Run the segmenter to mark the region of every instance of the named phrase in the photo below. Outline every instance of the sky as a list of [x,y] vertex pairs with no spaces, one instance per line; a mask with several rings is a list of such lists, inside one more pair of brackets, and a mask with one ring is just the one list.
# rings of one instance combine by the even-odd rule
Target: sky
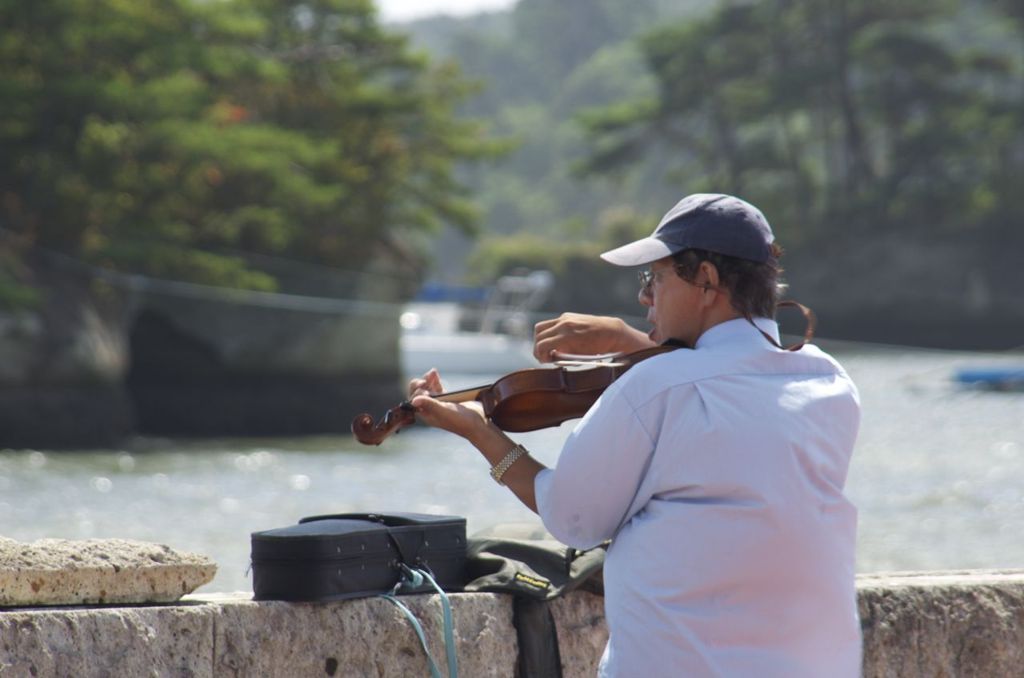
[[405,21],[437,14],[463,15],[487,11],[506,9],[514,5],[516,0],[376,0],[382,20],[387,21]]

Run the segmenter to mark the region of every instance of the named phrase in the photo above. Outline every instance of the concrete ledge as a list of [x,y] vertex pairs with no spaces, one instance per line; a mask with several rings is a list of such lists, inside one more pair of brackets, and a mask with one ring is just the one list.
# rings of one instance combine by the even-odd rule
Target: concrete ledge
[[175,601],[213,579],[216,571],[216,564],[206,556],[176,550],[166,545],[122,539],[98,539],[82,540],[46,539],[25,543],[0,537],[0,607],[50,605],[127,604],[167,603]]
[[[412,626],[393,603],[377,597],[334,603],[310,603],[258,602],[213,597],[207,600],[217,608],[214,638],[213,670],[215,676],[337,676],[341,677],[429,675],[426,661]],[[459,674],[466,676],[512,677],[518,651],[510,598],[487,594],[459,594],[451,596]],[[436,595],[402,596],[402,600],[420,621],[432,655],[442,673],[447,676],[440,597]]]
[[215,610],[204,606],[169,605],[165,607],[63,608],[0,611],[0,676],[84,676],[213,676]]
[[[0,612],[0,676],[135,676],[140,675],[237,676],[403,676],[427,674],[426,664],[415,635],[401,612],[385,599],[373,598],[331,603],[253,602],[249,594],[190,595],[177,604],[164,606],[14,609]],[[935,676],[1024,676],[1024,571],[967,571],[865,575],[858,578],[859,602],[865,641],[864,677],[931,678]],[[454,594],[452,598],[460,675],[514,677],[518,650],[510,597],[490,594]],[[552,604],[566,678],[593,676],[607,635],[600,596],[576,592]],[[421,595],[401,598],[422,621],[433,655],[445,672],[438,596]]]
[[1024,570],[902,573],[863,576],[858,579],[859,606],[865,645],[864,676],[917,677],[953,676],[966,677],[1024,676]]
[[[333,676],[344,677],[429,675],[424,655],[411,625],[393,604],[379,597],[329,603],[253,602],[247,594],[194,595],[176,605],[139,607],[40,608],[0,611],[0,675],[101,677],[124,676],[191,676],[197,678],[217,676]],[[451,596],[460,676],[513,677],[518,651],[510,598],[488,594],[459,594]],[[431,652],[443,674],[447,675],[439,596],[434,595],[402,596],[402,600],[421,621]]]

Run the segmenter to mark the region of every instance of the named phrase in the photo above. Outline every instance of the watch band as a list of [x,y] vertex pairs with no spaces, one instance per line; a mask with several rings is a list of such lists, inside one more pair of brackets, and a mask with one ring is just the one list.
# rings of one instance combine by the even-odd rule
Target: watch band
[[521,457],[528,454],[526,448],[517,443],[497,464],[493,465],[490,471],[492,478],[500,485],[504,485],[502,478],[512,465]]

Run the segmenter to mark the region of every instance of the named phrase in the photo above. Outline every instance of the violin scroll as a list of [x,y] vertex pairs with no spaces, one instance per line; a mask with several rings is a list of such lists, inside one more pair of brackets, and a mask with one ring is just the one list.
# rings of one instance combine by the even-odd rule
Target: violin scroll
[[383,440],[393,433],[397,433],[401,428],[415,422],[415,414],[412,406],[409,402],[404,402],[389,410],[379,422],[375,422],[373,417],[369,414],[365,413],[357,415],[353,420],[351,426],[352,432],[359,442],[368,445],[380,445]]

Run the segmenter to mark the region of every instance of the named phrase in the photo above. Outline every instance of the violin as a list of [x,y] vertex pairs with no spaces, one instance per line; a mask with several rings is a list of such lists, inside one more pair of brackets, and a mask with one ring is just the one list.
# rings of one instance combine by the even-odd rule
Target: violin
[[[651,357],[676,349],[679,345],[662,345],[630,353],[583,357],[560,361],[548,366],[520,370],[507,374],[491,384],[434,395],[437,400],[456,403],[478,401],[482,404],[485,415],[503,431],[522,432],[557,426],[570,419],[581,417],[591,407],[606,388],[635,364]],[[353,434],[363,444],[378,445],[388,436],[415,422],[415,410],[409,401],[404,401],[387,412],[378,423],[370,414],[360,414],[354,418],[351,427]]]

